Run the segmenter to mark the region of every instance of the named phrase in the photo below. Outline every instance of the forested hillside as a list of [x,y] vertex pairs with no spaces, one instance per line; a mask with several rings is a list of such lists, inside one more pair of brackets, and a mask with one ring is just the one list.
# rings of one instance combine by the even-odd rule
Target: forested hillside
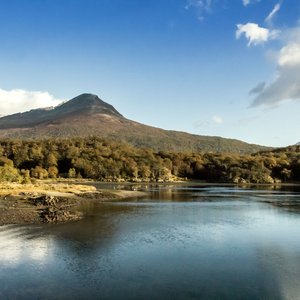
[[21,140],[0,140],[0,181],[28,182],[33,179],[55,178],[59,177],[70,178],[87,178],[104,181],[169,181],[181,178],[204,180],[214,182],[252,183],[266,183],[300,181],[300,146],[296,146],[248,155],[209,153],[204,154],[198,153],[186,153],[162,151],[158,152],[148,149],[136,148],[130,145],[106,140],[94,137],[95,138],[77,138],[56,140],[50,139],[25,141]]

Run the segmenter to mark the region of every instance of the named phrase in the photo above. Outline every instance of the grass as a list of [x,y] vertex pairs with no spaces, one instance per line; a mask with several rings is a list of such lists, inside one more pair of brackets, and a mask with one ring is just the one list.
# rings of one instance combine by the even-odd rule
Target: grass
[[73,193],[93,192],[97,190],[94,186],[79,184],[74,184],[64,183],[49,181],[41,182],[43,181],[38,181],[37,183],[31,184],[8,183],[0,183],[0,195],[4,195],[8,193],[13,194],[17,194],[21,192],[34,192],[38,193],[49,192],[70,193],[75,194]]

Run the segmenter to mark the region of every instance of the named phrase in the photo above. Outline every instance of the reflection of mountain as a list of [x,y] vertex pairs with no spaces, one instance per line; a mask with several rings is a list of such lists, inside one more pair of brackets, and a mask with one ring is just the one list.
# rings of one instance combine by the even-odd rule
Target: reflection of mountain
[[58,227],[49,228],[50,232],[49,233],[77,243],[77,242],[84,247],[91,242],[91,244],[86,251],[90,251],[91,249],[99,247],[95,241],[101,243],[105,241],[106,246],[109,241],[105,239],[113,240],[114,234],[118,230],[116,221],[118,220],[118,216],[131,213],[138,209],[136,206],[129,206],[115,205],[108,203],[100,203],[88,202],[82,204],[81,210],[84,212],[85,218],[78,222],[62,224]]
[[202,151],[251,153],[266,149],[265,147],[246,143],[238,140],[207,136],[202,136],[181,132],[161,129],[139,123],[125,118],[111,105],[103,101],[96,96],[91,94],[83,94],[52,109],[36,109],[23,113],[18,113],[0,118],[0,137],[27,138],[66,137],[84,137],[93,135],[129,143],[135,146],[151,148],[157,150],[192,151]]
[[[174,185],[173,189],[162,185],[155,185],[153,188],[161,198],[151,199],[134,202],[128,201],[96,203],[83,207],[89,217],[79,222],[44,226],[8,226],[0,227],[0,269],[1,299],[36,299],[37,295],[44,299],[131,299],[134,291],[135,299],[204,299],[296,299],[300,292],[299,285],[300,272],[299,257],[300,242],[299,237],[299,218],[258,202],[263,198],[282,199],[285,193],[225,186],[199,186]],[[186,194],[201,197],[203,202],[194,203],[188,196],[186,203],[161,201],[172,198],[178,190],[183,199]]]
[[[82,209],[87,217],[80,221],[51,226],[35,227],[29,226],[5,225],[0,227],[0,238],[1,242],[0,253],[0,266],[12,266],[31,261],[35,261],[41,263],[52,257],[57,250],[67,252],[66,256],[72,263],[72,268],[85,270],[93,267],[100,267],[92,260],[88,266],[89,256],[93,257],[102,247],[108,247],[115,242],[114,237],[120,229],[118,226],[118,217],[127,214],[135,213],[140,208],[135,206],[131,206],[96,203],[89,202],[83,205]],[[78,263],[74,266],[74,261]]]

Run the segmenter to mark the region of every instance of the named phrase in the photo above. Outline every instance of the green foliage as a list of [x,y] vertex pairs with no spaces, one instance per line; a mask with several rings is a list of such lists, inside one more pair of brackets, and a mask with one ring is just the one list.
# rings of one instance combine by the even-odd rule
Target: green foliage
[[136,148],[127,144],[92,137],[90,138],[54,139],[28,141],[12,140],[0,140],[0,153],[1,181],[29,182],[33,179],[39,179],[63,177],[74,178],[82,177],[105,181],[168,181],[177,177],[193,179],[199,179],[214,182],[228,182],[241,183],[245,182],[258,183],[289,182],[295,180],[300,180],[300,147],[298,146],[250,155],[225,154],[217,153],[185,153],[162,151],[158,152],[148,149]]
[[3,165],[5,166],[0,166],[0,181],[3,182],[15,182],[19,183],[22,181],[22,177],[19,173],[18,169],[15,168],[11,165]]
[[30,170],[30,173],[31,177],[38,179],[44,179],[48,178],[48,174],[47,170],[46,170],[40,166],[36,166],[36,167]]
[[27,170],[22,169],[21,171],[22,179],[22,183],[25,184],[31,183],[30,172],[31,171]]
[[52,166],[51,165],[48,169],[48,176],[51,178],[57,178],[59,172],[57,168],[58,167]]
[[75,168],[70,168],[68,172],[68,178],[76,178],[76,172]]
[[6,165],[8,166],[12,166],[12,167],[14,166],[14,162],[6,157],[0,157],[0,166],[2,166],[2,167]]

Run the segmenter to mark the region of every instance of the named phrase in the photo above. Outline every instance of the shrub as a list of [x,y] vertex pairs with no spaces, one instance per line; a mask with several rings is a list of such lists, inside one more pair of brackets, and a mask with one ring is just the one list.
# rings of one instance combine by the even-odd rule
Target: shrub
[[20,183],[22,181],[22,177],[19,173],[18,169],[17,169],[10,165],[3,165],[5,166],[0,166],[0,181],[3,182],[16,182]]

